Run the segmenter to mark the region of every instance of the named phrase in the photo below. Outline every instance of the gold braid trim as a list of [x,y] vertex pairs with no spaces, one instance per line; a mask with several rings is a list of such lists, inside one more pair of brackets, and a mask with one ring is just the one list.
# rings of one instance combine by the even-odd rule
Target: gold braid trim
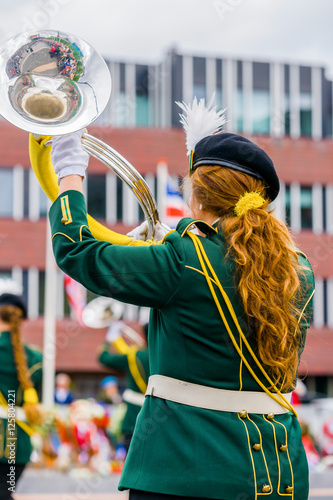
[[130,371],[136,384],[142,393],[145,394],[145,393],[147,389],[147,384],[140,373],[140,372],[137,365],[136,355],[138,348],[135,346],[131,346],[128,354],[127,355],[129,366]]

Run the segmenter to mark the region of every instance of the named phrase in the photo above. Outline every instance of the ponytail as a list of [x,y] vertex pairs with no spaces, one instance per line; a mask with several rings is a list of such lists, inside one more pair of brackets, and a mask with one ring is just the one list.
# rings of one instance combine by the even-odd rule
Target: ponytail
[[[269,201],[266,194],[264,183],[260,180],[240,172],[217,166],[201,167],[193,173],[191,180],[193,193],[197,201],[202,204],[203,210],[220,217],[220,224],[224,232],[228,246],[228,252],[235,261],[238,280],[238,289],[249,325],[255,335],[259,357],[276,385],[281,391],[290,391],[294,386],[299,360],[298,350],[300,335],[298,320],[301,312],[297,304],[301,291],[299,276],[302,268],[298,264],[298,259],[293,240],[288,228],[273,215],[272,211],[267,211]],[[257,198],[264,201],[253,207],[235,212],[235,208],[244,193],[257,193]]]

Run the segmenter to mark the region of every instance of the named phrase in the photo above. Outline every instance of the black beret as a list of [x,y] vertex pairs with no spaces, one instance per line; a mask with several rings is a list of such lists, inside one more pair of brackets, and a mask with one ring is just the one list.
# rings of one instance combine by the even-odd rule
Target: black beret
[[23,313],[24,319],[28,318],[27,317],[27,311],[26,306],[22,298],[22,297],[13,294],[7,293],[3,293],[0,297],[0,307],[8,305],[15,306],[21,309]]
[[272,161],[265,151],[251,141],[240,135],[229,133],[220,133],[205,137],[198,142],[195,147],[192,164],[190,167],[190,173],[194,171],[197,167],[207,165],[218,165],[242,172],[254,177],[260,179],[265,183],[267,196],[272,201],[278,196],[280,186],[279,180]]

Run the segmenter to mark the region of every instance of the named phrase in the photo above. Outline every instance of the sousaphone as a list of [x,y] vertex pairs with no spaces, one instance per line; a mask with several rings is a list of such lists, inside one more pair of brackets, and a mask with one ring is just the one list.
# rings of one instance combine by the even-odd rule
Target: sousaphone
[[[37,33],[27,32],[16,35],[0,46],[0,114],[17,127],[31,133],[29,142],[31,164],[42,188],[53,202],[58,195],[57,177],[53,170],[50,154],[50,136],[67,134],[87,127],[100,115],[107,105],[111,92],[111,78],[109,70],[103,58],[85,41],[73,35],[50,30],[44,30]],[[148,240],[153,235],[154,227],[159,218],[156,203],[145,180],[127,160],[105,143],[87,133],[83,133],[82,138],[83,147],[92,156],[101,161],[129,186],[138,200],[148,223]],[[89,226],[95,238],[119,244],[132,244],[132,238],[114,232],[104,227],[88,215]]]

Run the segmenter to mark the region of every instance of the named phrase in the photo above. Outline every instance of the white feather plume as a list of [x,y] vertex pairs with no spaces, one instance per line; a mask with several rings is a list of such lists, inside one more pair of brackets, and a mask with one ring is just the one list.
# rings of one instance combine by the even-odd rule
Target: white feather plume
[[23,289],[22,291],[22,286],[21,286],[16,282],[9,278],[5,278],[7,279],[0,279],[0,295],[7,293],[15,295],[22,295]]
[[221,131],[226,119],[224,113],[226,109],[217,111],[217,107],[213,106],[214,94],[207,106],[205,104],[205,99],[200,99],[199,104],[196,97],[195,97],[192,103],[187,104],[184,102],[175,102],[182,109],[184,113],[180,115],[180,122],[183,126],[186,135],[187,155],[190,155],[191,151],[195,149],[196,144],[203,138]]

